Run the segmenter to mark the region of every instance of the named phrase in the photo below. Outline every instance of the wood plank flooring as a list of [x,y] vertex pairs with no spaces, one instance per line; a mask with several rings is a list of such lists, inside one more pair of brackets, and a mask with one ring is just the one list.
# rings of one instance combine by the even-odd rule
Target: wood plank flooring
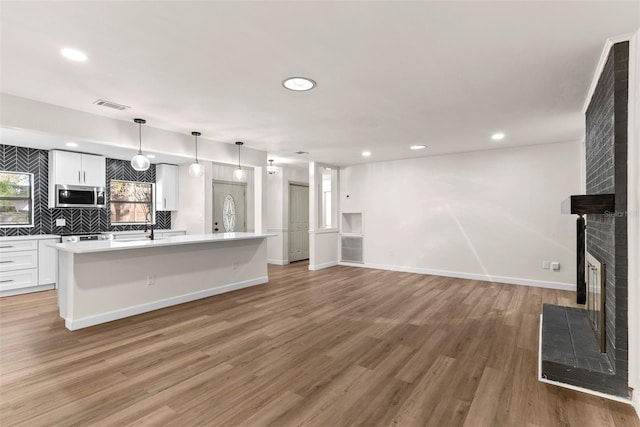
[[543,302],[571,305],[575,294],[553,290],[340,266],[311,273],[304,262],[284,267],[269,266],[271,283],[73,332],[66,330],[57,310],[55,290],[0,299],[0,426],[112,426],[135,425],[182,426],[546,426],[640,426],[640,422],[630,406],[537,382],[538,319]]

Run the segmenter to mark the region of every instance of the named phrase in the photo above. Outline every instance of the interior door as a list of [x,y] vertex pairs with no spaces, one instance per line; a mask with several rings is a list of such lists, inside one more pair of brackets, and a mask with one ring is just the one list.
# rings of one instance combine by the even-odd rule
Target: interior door
[[289,263],[310,258],[309,257],[309,191],[308,186],[290,184],[289,189]]
[[246,183],[236,183],[221,181],[213,181],[213,232],[242,232],[246,231]]

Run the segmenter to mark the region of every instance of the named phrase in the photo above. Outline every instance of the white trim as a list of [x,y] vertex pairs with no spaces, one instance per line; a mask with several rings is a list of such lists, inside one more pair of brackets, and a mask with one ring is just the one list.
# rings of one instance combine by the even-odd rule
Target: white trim
[[611,47],[618,42],[630,41],[633,36],[633,33],[626,34],[609,38],[606,41],[599,60],[595,70],[595,72],[585,100],[582,109],[582,113],[585,114],[590,103],[600,77],[607,60]]
[[631,400],[618,396],[608,394],[576,386],[569,384],[551,380],[542,377],[542,359],[541,355],[542,347],[542,314],[540,315],[539,332],[539,336],[538,343],[539,341],[538,364],[538,381],[544,383],[571,390],[595,396],[630,405],[632,404]]
[[188,302],[232,291],[257,285],[268,283],[268,276],[264,276],[244,281],[230,284],[211,289],[204,290],[160,300],[142,304],[135,306],[115,310],[97,315],[90,316],[77,319],[65,319],[65,326],[71,331],[124,318],[171,306]]
[[323,269],[335,266],[340,264],[336,261],[331,261],[333,262],[322,263],[324,264],[311,265],[311,263],[308,267],[308,270],[314,271]]
[[319,234],[338,233],[338,228],[325,228],[321,229],[309,230],[309,234]]
[[55,284],[47,284],[49,285],[32,286],[24,288],[20,288],[2,291],[0,291],[0,297],[6,297],[23,294],[51,290],[55,289]]
[[289,263],[289,261],[285,259],[267,259],[267,263],[269,264],[280,265],[288,265]]
[[377,269],[413,273],[440,276],[457,278],[484,281],[537,287],[571,291],[576,291],[576,285],[558,282],[541,281],[532,279],[517,278],[500,276],[494,276],[486,274],[481,274],[430,269],[422,268],[380,264],[339,262],[339,265]]
[[267,232],[269,233],[274,232],[288,232],[288,228],[267,228]]

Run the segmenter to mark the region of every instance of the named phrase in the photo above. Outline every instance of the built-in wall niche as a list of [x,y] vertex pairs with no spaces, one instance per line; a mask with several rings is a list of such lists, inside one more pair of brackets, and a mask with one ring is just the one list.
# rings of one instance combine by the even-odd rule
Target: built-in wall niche
[[363,222],[363,212],[343,212],[341,216],[341,233],[343,234],[364,235]]

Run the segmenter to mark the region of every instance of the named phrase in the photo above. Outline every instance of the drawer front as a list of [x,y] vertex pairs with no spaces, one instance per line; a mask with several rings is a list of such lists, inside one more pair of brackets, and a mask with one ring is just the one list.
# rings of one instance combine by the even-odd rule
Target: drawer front
[[4,291],[22,288],[37,286],[37,269],[30,269],[28,270],[22,270],[3,272],[0,275],[0,291]]
[[34,268],[37,268],[38,262],[38,251],[22,251],[20,252],[8,252],[0,253],[0,272],[10,271]]
[[38,246],[37,240],[28,240],[26,241],[16,241],[0,242],[0,253],[13,252],[22,251],[37,250]]

